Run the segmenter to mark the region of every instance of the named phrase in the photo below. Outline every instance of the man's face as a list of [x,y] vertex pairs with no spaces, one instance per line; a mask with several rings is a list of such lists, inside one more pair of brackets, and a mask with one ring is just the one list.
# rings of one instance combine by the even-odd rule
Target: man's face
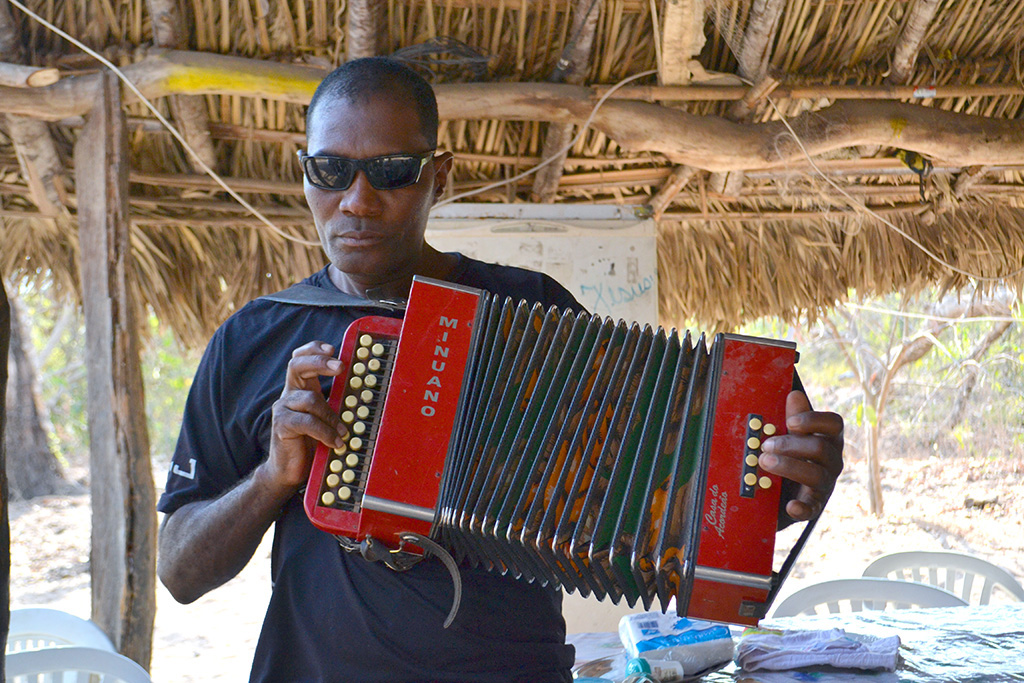
[[[429,210],[444,188],[452,157],[446,154],[427,161],[417,182],[404,188],[385,190],[373,189],[363,171],[358,172],[347,190],[327,190],[312,186],[304,176],[304,191],[323,247],[331,263],[354,281],[369,288],[414,273],[423,248],[423,238]],[[307,132],[308,154],[365,159],[391,154],[428,152],[431,147],[421,131],[418,113],[412,104],[399,97],[383,94],[359,101],[343,100],[323,103],[314,113]]]

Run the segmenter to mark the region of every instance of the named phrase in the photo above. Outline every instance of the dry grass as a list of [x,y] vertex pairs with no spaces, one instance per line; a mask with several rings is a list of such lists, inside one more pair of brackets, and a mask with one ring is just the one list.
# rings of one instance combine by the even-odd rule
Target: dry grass
[[[791,316],[830,307],[852,287],[865,293],[918,289],[925,284],[962,280],[880,223],[851,210],[833,188],[800,167],[745,179],[738,195],[717,194],[703,172],[674,198],[662,228],[662,318],[667,325],[694,318],[705,328],[728,327],[766,315]],[[131,183],[135,276],[141,304],[151,306],[188,344],[201,344],[219,321],[245,301],[308,274],[323,262],[317,249],[281,239],[214,190],[196,190],[188,157],[139,104],[128,105],[132,172],[165,174],[159,183]],[[572,12],[569,0],[390,0],[381,34],[381,51],[402,53],[438,83],[473,79],[508,82],[544,81],[573,37],[568,29]],[[1020,192],[1023,168],[986,169],[970,194],[955,189],[962,169],[937,170],[927,181],[928,201],[920,202],[917,175],[892,163],[895,149],[848,149],[833,162],[868,161],[833,178],[965,273],[1004,277],[1024,264]],[[771,68],[787,85],[882,84],[913,2],[801,0],[786,3],[772,47]],[[345,59],[347,0],[191,1],[180,6],[189,49],[329,67]],[[289,233],[307,240],[315,238],[302,201],[294,152],[303,134],[302,107],[260,97],[204,96],[218,172],[230,178],[280,181],[288,190],[249,192],[245,196]],[[967,0],[942,4],[927,33],[912,82],[939,85],[1024,84],[1024,2]],[[54,276],[61,288],[75,295],[79,286],[72,147],[81,123],[69,121],[51,126],[71,197],[69,218],[36,218],[27,179],[0,124],[0,222],[6,236],[0,248],[0,271],[9,278]],[[569,153],[558,201],[644,204],[657,191],[672,166],[658,155],[626,153],[600,132],[589,131]],[[543,147],[546,123],[451,119],[442,125],[441,146],[457,153],[453,187],[469,188],[513,175],[535,163]],[[147,3],[137,0],[83,2],[30,0],[29,6],[121,65],[144,57],[153,39]],[[594,50],[584,82],[606,85],[656,66],[657,3],[634,0],[601,1]],[[732,73],[754,0],[715,0],[707,2],[706,43],[698,59],[707,71]],[[25,38],[27,62],[59,66],[67,76],[92,72],[98,65],[12,8],[16,27]],[[997,118],[1020,118],[1024,93],[1002,95],[919,100],[925,106]],[[750,120],[767,121],[829,105],[821,98],[779,99],[777,110],[762,101]],[[525,201],[533,180],[476,198],[485,201]],[[725,115],[728,102],[662,102],[701,115]]]

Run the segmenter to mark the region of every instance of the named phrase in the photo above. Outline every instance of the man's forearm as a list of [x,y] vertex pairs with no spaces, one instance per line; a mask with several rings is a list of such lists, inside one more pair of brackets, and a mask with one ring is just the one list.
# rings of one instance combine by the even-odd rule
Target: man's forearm
[[158,575],[175,599],[188,604],[234,577],[250,560],[268,528],[278,517],[283,506],[295,493],[295,489],[276,484],[267,473],[265,466],[260,466],[248,478],[219,498],[187,504],[164,519],[159,536]]

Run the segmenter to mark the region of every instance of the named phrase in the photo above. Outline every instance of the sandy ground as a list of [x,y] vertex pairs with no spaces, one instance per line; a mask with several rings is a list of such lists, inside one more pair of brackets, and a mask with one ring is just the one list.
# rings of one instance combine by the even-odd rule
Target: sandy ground
[[[879,518],[867,512],[865,463],[849,458],[833,499],[783,591],[783,595],[810,583],[832,578],[858,576],[865,565],[875,556],[902,549],[948,549],[971,553],[997,563],[1024,581],[1024,462],[1022,458],[907,456],[891,457],[884,466],[886,516]],[[189,606],[178,605],[162,587],[158,594],[152,672],[155,682],[245,681],[269,591],[269,535],[246,570],[229,583]],[[11,504],[12,548],[12,608],[42,605],[89,617],[89,496],[81,495],[40,499]],[[791,546],[798,530],[781,533],[777,542],[784,550]],[[995,500],[981,508],[966,504],[966,498]]]

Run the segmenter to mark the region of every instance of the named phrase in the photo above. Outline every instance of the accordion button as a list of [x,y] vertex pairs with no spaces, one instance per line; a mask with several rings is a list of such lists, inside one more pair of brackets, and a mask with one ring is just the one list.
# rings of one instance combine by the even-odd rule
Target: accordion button
[[376,358],[370,360],[367,364],[368,369],[373,372],[379,371],[382,365],[380,360]]
[[328,491],[323,493],[321,497],[321,501],[324,505],[328,506],[332,505],[335,501],[335,496],[332,492]]
[[372,391],[367,389],[361,392],[360,397],[364,403],[368,403],[372,401],[374,396]]
[[748,424],[750,429],[756,431],[762,429],[762,423],[760,419],[756,418],[751,418]]
[[[329,466],[330,472],[336,473],[340,472],[343,468],[344,464],[340,459],[335,459],[330,462]],[[355,456],[349,455],[350,458]]]
[[358,465],[359,461],[359,458],[355,453],[351,453],[346,457],[345,464],[350,467],[354,467]]
[[361,360],[365,360],[370,357],[370,350],[365,347],[361,347],[356,350],[356,357]]
[[349,442],[349,447],[353,450],[360,450],[363,445],[363,440],[358,437],[352,437]]
[[368,407],[364,405],[357,407],[356,416],[360,419],[364,420],[369,417],[370,411]]
[[364,381],[366,386],[372,388],[376,387],[377,383],[377,377],[374,375],[368,375]]
[[759,460],[757,455],[753,453],[748,453],[745,460],[747,466],[754,467],[758,465]]
[[355,419],[355,414],[351,411],[347,410],[342,413],[340,417],[343,422],[347,424],[351,424]]
[[357,422],[352,426],[352,431],[357,435],[364,435],[367,430],[366,424],[362,422]]
[[774,435],[776,432],[776,427],[772,424],[764,424],[764,434],[768,436]]
[[352,492],[350,488],[344,486],[339,489],[338,494],[338,498],[343,501],[349,500],[352,496]]
[[352,470],[346,470],[342,475],[342,480],[346,483],[352,483],[355,479],[355,472]]
[[352,367],[352,371],[354,375],[364,375],[367,370],[366,364],[360,362],[356,362]]
[[761,488],[766,489],[770,488],[772,484],[772,480],[766,476],[762,476],[759,480],[759,484]]
[[373,343],[373,339],[371,335],[367,334],[362,334],[359,339],[360,346],[369,347]]
[[747,446],[751,449],[757,449],[760,447],[761,443],[759,439],[755,437],[750,437],[747,441]]
[[347,447],[344,443],[342,445],[333,449],[333,452],[337,455],[342,455],[347,452]]
[[336,474],[329,474],[325,480],[327,485],[331,487],[336,487],[340,482],[340,477]]
[[753,486],[757,483],[758,479],[756,475],[752,473],[747,473],[744,477],[744,483],[749,486]]
[[346,407],[350,408],[354,408],[359,404],[359,399],[353,394],[351,394],[347,396],[346,395],[344,403]]
[[376,356],[382,356],[385,350],[383,345],[379,343],[375,343],[371,348],[371,352]]
[[361,377],[357,376],[350,377],[349,383],[350,387],[357,390],[363,387],[363,381]]

